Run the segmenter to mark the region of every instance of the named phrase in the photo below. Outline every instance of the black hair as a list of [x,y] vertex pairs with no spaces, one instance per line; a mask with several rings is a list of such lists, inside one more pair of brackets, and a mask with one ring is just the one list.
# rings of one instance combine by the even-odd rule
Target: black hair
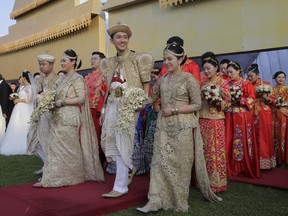
[[17,84],[15,82],[11,82],[10,85],[12,85],[12,84],[17,86]]
[[23,71],[22,73],[22,77],[24,77],[31,85],[30,77],[29,79],[29,74],[32,74],[30,72],[26,70],[27,71]]
[[273,76],[273,79],[276,79],[278,75],[283,74],[284,74],[284,75],[286,79],[286,73],[282,71],[280,71],[276,72]]
[[171,53],[177,57],[177,59],[183,58],[182,63],[181,61],[180,65],[184,64],[187,58],[187,56],[185,54],[184,48],[180,45],[173,43],[172,44],[168,44],[165,48],[163,52],[166,51],[170,52]]
[[226,59],[224,59],[220,61],[220,64],[229,64],[230,60]]
[[256,74],[256,75],[260,75],[259,74],[258,64],[254,63],[256,64],[250,64],[252,65],[248,68],[248,72],[250,72],[250,71]]
[[215,67],[219,66],[219,63],[214,53],[209,51],[209,52],[204,53],[201,57],[202,63],[202,68],[205,63],[209,63],[213,65]]
[[166,45],[173,44],[174,43],[179,45],[183,47],[184,46],[184,42],[183,39],[178,36],[173,36],[171,37],[167,40]]
[[35,74],[34,72],[33,78],[34,78],[38,75],[40,75],[39,71],[38,73],[37,71]]
[[74,59],[75,61],[74,68],[79,69],[81,67],[82,63],[82,61],[78,59],[78,56],[75,51],[71,49],[67,49],[64,53],[69,59],[73,61]]
[[240,70],[241,73],[241,66],[239,65],[240,64],[234,61],[230,61],[227,66],[227,68],[230,67],[234,68],[236,70]]
[[3,76],[2,75],[1,73],[0,75],[0,80],[4,80]]
[[92,55],[99,55],[100,59],[102,59],[106,57],[103,53],[98,51],[94,51],[93,53],[92,51]]

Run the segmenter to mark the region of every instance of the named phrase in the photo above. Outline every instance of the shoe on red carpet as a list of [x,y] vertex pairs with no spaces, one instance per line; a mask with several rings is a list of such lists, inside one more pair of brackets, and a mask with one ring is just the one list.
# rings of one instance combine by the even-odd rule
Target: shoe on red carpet
[[36,182],[38,183],[33,184],[33,187],[38,188],[42,188],[43,187],[41,182]]
[[129,192],[123,192],[125,193],[118,192],[114,190],[113,190],[108,193],[106,193],[102,194],[102,197],[105,198],[117,198],[127,194]]

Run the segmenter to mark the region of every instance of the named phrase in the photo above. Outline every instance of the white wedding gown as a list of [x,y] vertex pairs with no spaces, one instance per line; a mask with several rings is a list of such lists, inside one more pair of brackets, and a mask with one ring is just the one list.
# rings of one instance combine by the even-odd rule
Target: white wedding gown
[[6,121],[4,117],[3,116],[2,109],[0,105],[0,144],[1,142],[1,141],[5,133],[6,125]]
[[27,146],[26,142],[29,125],[30,118],[33,111],[33,93],[31,85],[27,85],[21,88],[19,94],[20,99],[24,99],[27,103],[17,103],[14,107],[7,129],[5,134],[0,144],[0,154],[5,155],[21,155],[26,154]]

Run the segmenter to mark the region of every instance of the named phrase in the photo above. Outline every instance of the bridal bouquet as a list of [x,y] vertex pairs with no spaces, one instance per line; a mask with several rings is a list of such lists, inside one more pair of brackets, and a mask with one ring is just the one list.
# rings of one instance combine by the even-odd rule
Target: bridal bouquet
[[56,92],[55,90],[51,90],[44,93],[42,93],[37,106],[34,110],[31,116],[30,121],[30,127],[31,127],[35,126],[38,122],[42,114],[49,112],[55,109],[55,100]]
[[118,121],[117,128],[124,130],[130,131],[134,126],[135,121],[134,116],[135,111],[143,107],[143,106],[148,98],[147,94],[145,93],[143,89],[134,87],[128,87],[123,90],[123,94],[119,101],[118,111],[119,111]]
[[278,98],[277,96],[276,103],[276,107],[279,108],[287,106],[286,102],[285,104],[284,102],[285,102],[283,97],[279,96]]
[[11,93],[9,96],[10,100],[19,99],[20,98],[18,93]]
[[206,84],[201,90],[201,91],[203,95],[205,100],[207,100],[207,102],[213,106],[218,106],[221,101],[223,101],[222,96],[221,90],[220,89],[218,85],[212,84]]
[[230,90],[231,100],[232,103],[235,102],[239,101],[241,97],[243,94],[243,93],[240,87],[235,85],[231,85],[233,86],[230,86]]
[[261,96],[260,97],[264,94],[266,93],[268,96],[272,94],[272,87],[270,85],[264,84],[262,85],[257,86],[255,90],[256,90],[257,95]]

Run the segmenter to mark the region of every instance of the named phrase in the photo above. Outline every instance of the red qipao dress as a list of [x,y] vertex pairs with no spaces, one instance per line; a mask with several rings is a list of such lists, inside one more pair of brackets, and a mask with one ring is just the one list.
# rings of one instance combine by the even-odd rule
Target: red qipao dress
[[270,169],[275,167],[276,165],[275,152],[273,140],[273,125],[272,110],[273,102],[275,105],[275,98],[273,95],[269,96],[270,100],[269,103],[264,100],[261,95],[256,93],[256,87],[263,85],[270,85],[272,90],[272,86],[269,82],[265,82],[260,79],[258,79],[253,85],[254,90],[256,98],[255,104],[253,110],[253,119],[255,126],[257,141],[260,154],[260,169]]
[[227,167],[228,177],[242,175],[253,178],[260,177],[260,171],[259,158],[254,126],[253,124],[252,111],[255,99],[254,90],[252,84],[248,81],[242,78],[238,78],[237,80],[231,80],[229,83],[230,87],[234,85],[239,87],[243,93],[239,101],[232,103],[230,107],[226,111],[226,117],[225,121],[226,131],[226,139]]
[[[103,107],[105,100],[105,95],[107,91],[107,85],[103,76],[99,68],[98,70],[94,71],[88,75],[85,79],[85,83],[88,90],[88,97],[89,105],[95,128],[97,135],[99,146],[101,146],[101,132],[102,128],[100,124],[99,123],[99,119],[101,114],[101,110]],[[102,162],[106,159],[105,158],[103,151],[99,148],[100,159]]]
[[[213,192],[219,192],[227,190],[227,180],[226,157],[225,128],[225,114],[223,110],[225,106],[221,108],[210,105],[202,95],[202,107],[200,111],[200,128],[204,143],[203,142],[204,154],[206,163],[207,171],[210,183],[210,186]],[[227,81],[218,76],[216,76],[214,80],[207,80],[201,83],[201,89],[207,85],[214,84],[220,88],[224,102],[224,104],[230,104],[230,99],[229,86]]]
[[[201,81],[200,73],[200,69],[197,63],[192,60],[188,58],[187,58],[184,64],[181,65],[181,67],[182,71],[187,72],[188,72],[194,76],[194,78],[198,81],[199,85]],[[159,75],[159,77],[160,77],[168,73],[164,65],[163,65],[161,69],[161,71]]]
[[232,81],[231,80],[230,76],[225,75],[227,74],[221,73],[219,75],[220,77],[228,82]]
[[274,110],[274,130],[275,146],[276,160],[277,164],[288,164],[288,106],[287,108],[288,100],[288,86],[284,85],[278,85],[273,88],[273,91],[276,98],[280,97],[284,99],[283,100],[282,104],[286,104],[286,106],[277,106]]

